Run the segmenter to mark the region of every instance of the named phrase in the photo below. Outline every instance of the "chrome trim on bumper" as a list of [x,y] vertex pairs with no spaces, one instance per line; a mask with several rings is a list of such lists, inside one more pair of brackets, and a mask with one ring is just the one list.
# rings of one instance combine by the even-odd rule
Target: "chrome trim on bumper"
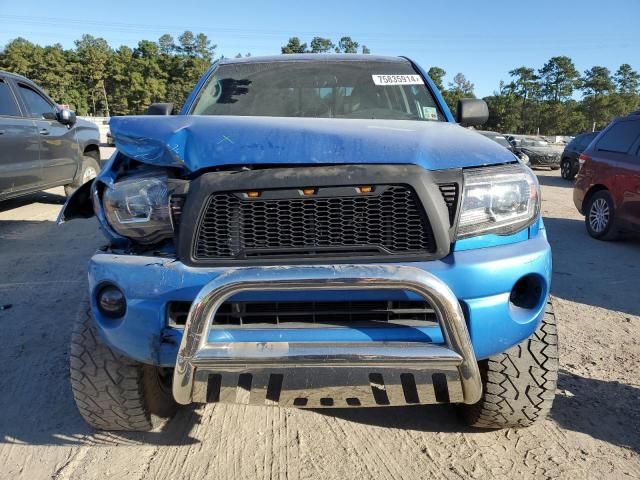
[[[189,312],[174,371],[173,394],[178,403],[213,401],[303,406],[307,407],[393,405],[412,403],[435,403],[443,401],[476,403],[482,395],[481,378],[462,311],[456,297],[444,283],[432,274],[413,267],[384,265],[348,265],[320,266],[257,267],[231,269],[208,284],[200,291]],[[207,343],[213,317],[221,304],[237,293],[252,291],[319,290],[361,290],[382,289],[405,290],[417,293],[432,305],[442,329],[445,345],[420,343],[376,342],[362,344],[340,343],[329,344],[276,342],[266,343],[251,342]],[[415,380],[418,401],[412,401],[407,394],[406,374]],[[274,379],[280,382],[276,400],[270,397],[268,390]],[[213,394],[209,392],[212,375],[218,382]],[[348,404],[334,402],[333,394]],[[302,397],[307,399],[304,405],[295,404]],[[438,395],[444,381],[445,395]],[[358,398],[357,405],[348,402]],[[376,396],[376,389],[385,393]],[[424,389],[433,383],[433,388]]]

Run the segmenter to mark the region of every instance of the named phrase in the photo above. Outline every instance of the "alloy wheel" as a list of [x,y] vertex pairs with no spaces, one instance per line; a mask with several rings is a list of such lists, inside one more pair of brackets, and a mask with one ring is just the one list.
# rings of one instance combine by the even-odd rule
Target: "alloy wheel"
[[610,216],[610,209],[606,200],[602,198],[597,198],[592,205],[589,214],[589,222],[592,230],[596,233],[602,233],[606,228],[609,222]]

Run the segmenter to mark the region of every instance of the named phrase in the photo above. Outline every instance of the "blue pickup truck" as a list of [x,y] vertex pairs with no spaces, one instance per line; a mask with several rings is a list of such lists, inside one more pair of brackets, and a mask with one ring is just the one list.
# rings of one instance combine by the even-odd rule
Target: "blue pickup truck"
[[288,55],[220,60],[201,78],[178,115],[170,104],[153,104],[144,116],[114,117],[109,124],[117,149],[99,176],[76,191],[62,210],[59,221],[96,216],[108,242],[89,262],[89,295],[74,328],[70,356],[73,393],[80,413],[94,428],[112,430],[150,430],[166,422],[181,404],[217,402],[300,408],[340,408],[455,403],[469,425],[486,428],[523,427],[543,419],[553,405],[558,365],[556,323],[550,302],[551,254],[540,212],[540,189],[535,175],[510,152],[465,126],[481,125],[489,116],[485,102],[466,98],[459,103],[455,120],[427,73],[409,59],[358,55]]

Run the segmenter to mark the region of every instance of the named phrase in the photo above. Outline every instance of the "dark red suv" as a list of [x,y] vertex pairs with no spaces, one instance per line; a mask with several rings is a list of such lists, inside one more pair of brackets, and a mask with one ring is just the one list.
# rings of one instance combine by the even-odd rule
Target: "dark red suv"
[[614,119],[606,129],[601,132],[580,156],[580,167],[574,190],[574,202],[579,211],[585,215],[585,222],[588,233],[595,238],[605,240],[615,239],[621,231],[633,231],[640,232],[640,110],[626,117]]

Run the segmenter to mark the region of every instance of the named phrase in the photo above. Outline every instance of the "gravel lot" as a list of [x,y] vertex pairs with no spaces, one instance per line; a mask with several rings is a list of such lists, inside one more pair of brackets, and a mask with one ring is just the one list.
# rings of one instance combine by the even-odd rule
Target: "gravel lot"
[[538,172],[543,188],[545,222],[554,250],[554,302],[560,322],[561,368],[558,395],[549,421],[525,430],[485,432],[466,429],[457,421],[454,409],[445,406],[352,410],[309,411],[243,406],[212,406],[184,409],[162,432],[120,435],[91,432],[75,409],[68,382],[68,345],[73,318],[86,286],[85,262],[103,241],[94,220],[75,221],[58,228],[54,222],[64,200],[61,188],[0,204],[0,305],[9,306],[0,312],[3,345],[0,351],[0,479],[203,478],[322,478],[326,479],[373,478],[384,480],[407,478],[640,478],[640,293],[640,239],[604,244],[589,238],[571,200],[571,185],[554,172]]

